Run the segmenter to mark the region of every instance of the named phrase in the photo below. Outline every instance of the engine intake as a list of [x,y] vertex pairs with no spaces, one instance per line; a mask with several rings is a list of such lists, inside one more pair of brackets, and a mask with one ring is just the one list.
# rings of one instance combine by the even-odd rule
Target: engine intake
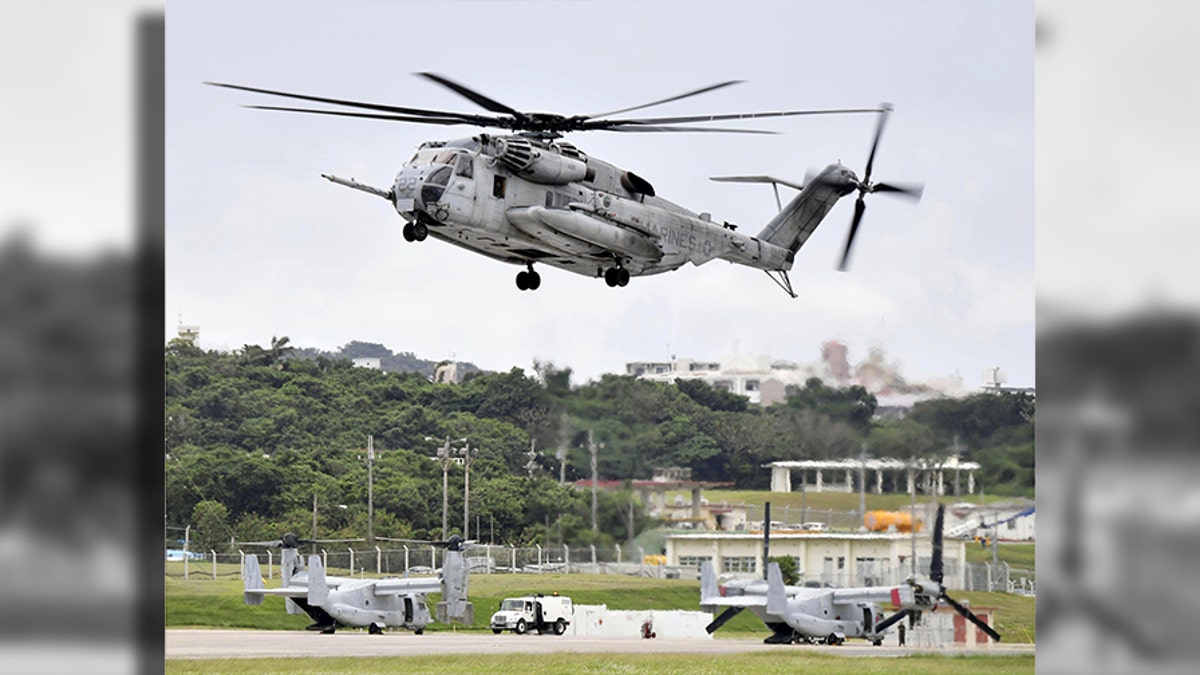
[[562,185],[587,179],[589,173],[585,158],[577,150],[570,155],[561,153],[562,147],[547,149],[535,146],[531,141],[525,138],[513,136],[496,139],[495,143],[496,157],[507,167],[519,176],[533,182],[541,184]]

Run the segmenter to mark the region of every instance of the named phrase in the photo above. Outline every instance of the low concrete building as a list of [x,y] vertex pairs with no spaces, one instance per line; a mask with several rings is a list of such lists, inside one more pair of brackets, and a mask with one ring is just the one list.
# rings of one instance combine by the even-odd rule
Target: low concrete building
[[[802,583],[834,584],[841,587],[871,585],[899,585],[912,573],[913,540],[909,535],[890,533],[773,533],[770,538],[770,557],[790,556],[796,560]],[[671,534],[666,539],[667,564],[699,568],[702,562],[711,562],[718,574],[732,574],[750,577],[763,577],[763,538],[761,532],[735,533],[704,532]],[[964,566],[966,541],[947,538],[943,550],[945,584],[952,589],[964,588],[965,583]],[[928,574],[932,550],[930,537],[918,535],[915,541],[918,567],[921,574]]]

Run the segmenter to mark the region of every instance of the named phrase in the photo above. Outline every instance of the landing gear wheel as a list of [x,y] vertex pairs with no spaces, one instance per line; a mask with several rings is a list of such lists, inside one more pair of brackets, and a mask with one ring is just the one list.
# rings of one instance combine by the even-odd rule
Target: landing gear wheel
[[419,221],[413,225],[413,235],[416,242],[424,241],[428,235],[428,227],[423,223]]
[[553,624],[553,631],[555,635],[563,635],[566,630],[566,623],[564,619],[560,618]]
[[414,630],[414,635],[422,635],[424,631],[424,629],[423,628],[419,628]]
[[617,268],[617,273],[616,277],[617,285],[621,287],[626,286],[629,282],[630,278],[630,274],[627,269],[623,268]]
[[529,290],[537,290],[540,285],[540,274],[532,270],[529,270],[527,280]]
[[527,630],[527,626],[524,619],[519,619],[514,630],[515,633],[519,635],[525,634]]
[[371,635],[378,635],[382,634],[382,630],[377,624],[371,623],[368,627],[368,633]]
[[330,625],[323,627],[320,632],[323,634],[335,634],[335,625],[331,624]]
[[842,640],[840,640],[836,634],[831,633],[826,639],[826,644],[836,646],[841,644]]
[[530,287],[529,282],[529,274],[525,271],[521,271],[516,276],[516,285],[518,289],[522,291],[529,290]]
[[872,641],[872,644],[877,647],[881,646],[883,641],[882,639],[877,639]]
[[615,287],[619,285],[621,276],[622,268],[609,268],[604,271],[604,275],[605,283],[610,287]]
[[406,241],[411,242],[415,241],[415,237],[413,225],[411,223],[407,223],[402,227],[402,232],[403,236]]

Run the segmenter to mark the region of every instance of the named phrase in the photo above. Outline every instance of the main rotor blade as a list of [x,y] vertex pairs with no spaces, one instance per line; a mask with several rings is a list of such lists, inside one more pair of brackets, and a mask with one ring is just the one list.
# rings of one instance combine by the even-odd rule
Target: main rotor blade
[[744,82],[743,80],[732,80],[711,85],[695,90],[681,94],[648,103],[607,112],[583,116],[588,119],[600,118],[646,108],[674,101],[693,96],[736,84]]
[[888,116],[893,107],[888,103],[882,103],[880,107],[882,111],[879,117],[873,142],[866,165],[864,176],[862,182],[865,184],[869,183],[876,151],[881,136]]
[[839,271],[845,271],[853,242],[863,214],[865,210],[865,204],[861,192],[855,203],[855,209],[845,247],[838,267]]
[[939,597],[949,603],[953,608],[987,634],[997,642],[1001,641],[1001,636],[993,629],[967,608],[956,601],[944,593]]
[[866,113],[880,113],[882,109],[874,108],[860,108],[858,109],[837,109],[803,110],[749,113],[737,113],[710,115],[702,115],[633,119],[625,120],[589,119],[581,124],[581,129],[594,129],[616,124],[660,124],[699,123],[717,121],[769,118],[809,115]]
[[443,86],[481,106],[493,112],[508,114],[518,118],[525,118],[524,114],[514,109],[469,88],[436,74],[427,72],[421,72],[416,74]]
[[444,118],[421,117],[375,113],[370,113],[299,108],[282,106],[246,105],[245,108],[264,110],[306,113],[314,114],[408,122],[439,125],[453,125],[468,124],[478,126],[508,127],[501,122],[505,121],[498,119],[492,124],[483,124],[477,121],[466,121],[461,119],[448,117]]
[[206,81],[204,84],[231,89],[330,104],[393,113],[426,117],[445,118],[458,118],[467,123],[476,123],[480,120],[488,120],[495,119],[477,115],[416,108],[412,108],[314,96],[224,83]]
[[915,200],[919,200],[923,193],[923,185],[919,184],[914,184],[910,185],[902,184],[877,183],[872,186],[872,192],[882,192],[894,194]]
[[874,630],[876,634],[881,633],[894,624],[908,616],[911,611],[910,609],[902,609],[878,624],[876,624]]
[[730,606],[710,623],[705,628],[706,632],[712,634],[744,609],[743,607]]
[[632,124],[621,124],[585,130],[594,130],[624,132],[675,132],[686,133],[690,132],[701,133],[732,133],[777,135],[778,132],[763,130],[727,128],[684,127],[678,126],[649,125],[636,123]]
[[932,557],[930,569],[930,579],[941,586],[944,578],[943,549],[943,543],[944,505],[939,504],[936,516],[934,529],[932,533]]

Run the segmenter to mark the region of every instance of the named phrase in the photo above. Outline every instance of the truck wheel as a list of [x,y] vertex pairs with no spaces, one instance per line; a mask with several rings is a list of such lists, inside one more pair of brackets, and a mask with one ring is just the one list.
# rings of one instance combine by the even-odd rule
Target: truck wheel
[[524,619],[519,619],[514,630],[515,634],[525,634],[527,630],[527,626]]
[[494,628],[492,630],[493,634],[497,635],[501,633],[502,631],[502,629],[498,629]]
[[567,626],[565,620],[560,617],[553,625],[554,634],[560,636],[564,634]]

